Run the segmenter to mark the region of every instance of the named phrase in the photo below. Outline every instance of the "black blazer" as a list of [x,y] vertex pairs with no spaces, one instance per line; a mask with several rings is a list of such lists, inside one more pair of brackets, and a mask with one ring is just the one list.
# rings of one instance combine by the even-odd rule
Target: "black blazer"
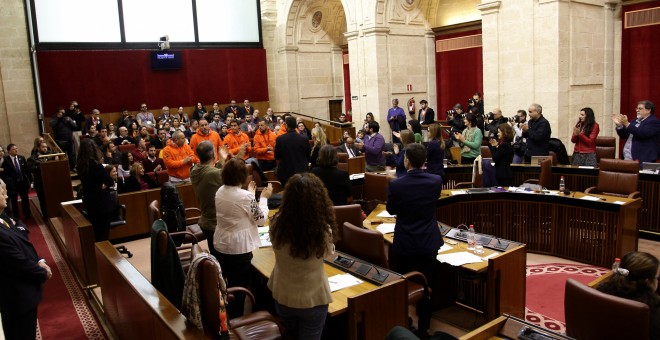
[[308,163],[308,158],[310,154],[310,149],[309,140],[304,136],[297,133],[295,129],[292,129],[277,138],[275,146],[275,158],[280,161],[277,168],[277,175],[281,183],[284,185],[291,176],[297,173],[307,172],[309,168]]
[[0,267],[0,308],[1,314],[14,315],[20,315],[36,307],[41,301],[43,284],[47,279],[47,271],[38,265],[40,258],[29,240],[27,232],[21,222],[15,223],[3,212],[0,218],[8,224],[9,229],[0,221],[0,256],[2,260]]
[[434,123],[436,118],[435,113],[433,109],[427,107],[426,112],[426,116],[425,114],[424,120],[421,120],[421,115],[422,109],[420,109],[418,114],[418,118],[420,121],[420,124],[428,125]]
[[[5,170],[1,173],[1,177],[5,182],[8,187],[8,192],[10,189],[14,189],[17,183],[17,176],[16,169],[10,156],[6,155],[2,164],[2,168]],[[18,160],[23,180],[27,180],[28,182],[32,182],[32,176],[30,172],[28,166],[27,161],[24,156],[18,155]]]
[[[357,148],[355,144],[353,144],[353,146],[351,148],[352,151],[355,156],[359,156],[362,155],[361,151],[358,149]],[[343,144],[342,144],[337,147],[338,151],[344,153],[348,153],[348,151],[345,143]]]
[[323,182],[328,192],[330,198],[335,206],[339,206],[348,204],[347,198],[352,196],[352,185],[348,174],[346,171],[333,167],[316,167],[311,170],[311,172],[320,178]]
[[[110,213],[116,209],[116,203],[112,198],[110,194],[110,189],[114,184],[113,180],[101,164],[94,162],[90,162],[88,173],[80,176],[81,180],[83,195],[83,206],[86,212],[94,214]],[[105,188],[102,187],[105,183]]]
[[[513,148],[511,144],[507,142],[503,142],[497,147],[489,146],[492,156],[493,162],[495,163],[496,175],[496,179],[512,179],[513,175],[511,169],[511,165],[513,158],[514,153]],[[497,184],[501,185],[500,183]]]
[[436,254],[438,250],[444,243],[437,224],[436,215],[436,204],[442,188],[442,178],[437,175],[425,173],[420,169],[412,169],[404,176],[391,181],[388,188],[387,211],[393,215],[397,215],[394,234],[394,241],[391,250],[403,256],[410,256]]
[[525,155],[528,156],[542,156],[549,155],[549,142],[551,134],[551,128],[549,123],[545,117],[542,116],[535,120],[530,120],[528,123],[528,130],[523,133],[523,137],[527,138],[527,147]]

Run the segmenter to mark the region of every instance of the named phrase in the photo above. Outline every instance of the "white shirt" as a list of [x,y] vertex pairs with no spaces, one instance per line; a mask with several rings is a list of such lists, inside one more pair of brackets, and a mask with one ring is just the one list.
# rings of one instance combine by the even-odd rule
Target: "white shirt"
[[261,198],[257,204],[254,194],[237,186],[231,186],[223,185],[217,191],[215,197],[215,201],[217,225],[215,230],[213,244],[214,248],[221,253],[226,254],[244,254],[252,251],[260,246],[261,242],[259,238],[257,227],[263,224],[269,213],[266,198]]

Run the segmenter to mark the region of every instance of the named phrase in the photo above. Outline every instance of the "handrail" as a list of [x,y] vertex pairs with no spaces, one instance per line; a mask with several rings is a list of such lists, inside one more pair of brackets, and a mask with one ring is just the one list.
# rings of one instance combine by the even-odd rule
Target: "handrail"
[[315,117],[295,112],[285,111],[287,112],[273,112],[273,114],[277,115],[290,114],[294,116],[300,116],[304,117],[309,118],[313,121],[311,122],[318,121],[325,122],[329,125],[339,125],[342,127],[348,126],[352,126],[354,122],[347,122],[343,123],[322,118]]

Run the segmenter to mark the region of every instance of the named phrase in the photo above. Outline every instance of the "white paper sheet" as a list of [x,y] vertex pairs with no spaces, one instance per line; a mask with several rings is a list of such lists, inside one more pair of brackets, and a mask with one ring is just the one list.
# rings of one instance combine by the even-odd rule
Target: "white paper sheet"
[[581,199],[591,201],[597,201],[602,200],[598,197],[592,196],[586,195],[588,196],[584,196],[579,199]]
[[447,263],[453,266],[460,266],[465,264],[474,263],[481,263],[482,261],[481,257],[480,257],[468,252],[458,252],[442,255],[437,255],[437,260],[443,263]]
[[328,278],[329,283],[331,291],[332,292],[345,288],[349,287],[363,283],[363,281],[355,277],[350,274],[346,273],[347,274],[339,274]]
[[487,256],[483,257],[482,258],[483,261],[488,261],[488,259],[489,259],[500,254],[501,253],[493,253]]
[[438,253],[444,252],[449,250],[453,249],[453,247],[445,243],[438,251]]
[[360,179],[360,178],[364,178],[364,173],[356,173],[358,174],[353,174],[349,176],[351,180]]
[[626,203],[627,202],[619,201],[615,201],[612,203],[622,205]]
[[386,211],[388,210],[384,210],[378,214],[377,213],[377,217],[386,218],[391,218],[395,217],[395,215],[391,215]]
[[465,190],[452,190],[451,193],[453,195],[458,195],[467,194],[467,191]]
[[260,247],[267,247],[272,246],[272,244],[270,240],[269,228],[270,227],[267,226],[263,227],[258,227],[259,238],[260,238],[261,243]]
[[394,232],[395,227],[395,223],[383,223],[376,227],[377,231],[378,231],[383,234],[392,233]]

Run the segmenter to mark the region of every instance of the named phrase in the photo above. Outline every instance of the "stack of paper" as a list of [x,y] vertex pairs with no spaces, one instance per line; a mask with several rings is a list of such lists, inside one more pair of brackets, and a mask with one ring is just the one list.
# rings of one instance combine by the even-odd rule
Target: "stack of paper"
[[458,195],[467,194],[467,191],[465,190],[452,190],[451,193],[453,195]]
[[353,174],[349,176],[350,178],[350,180],[352,180],[364,178],[364,173],[356,173],[358,174]]
[[443,255],[437,255],[437,260],[443,263],[449,264],[453,266],[460,266],[465,264],[474,263],[478,263],[482,262],[482,258],[471,253],[465,252],[457,252]]
[[601,200],[600,198],[593,196],[592,196],[587,195],[580,198],[586,200],[591,201],[597,201]]
[[444,245],[438,250],[438,253],[444,252],[450,250],[454,248],[446,244],[442,244]]
[[393,218],[396,216],[394,215],[389,214],[387,210],[384,210],[378,214],[377,213],[377,217],[386,218]]
[[383,223],[376,227],[377,231],[378,231],[383,234],[392,233],[394,232],[395,227],[395,223]]
[[347,274],[340,274],[333,276],[328,279],[330,286],[331,292],[363,283],[363,281],[355,277],[350,274],[346,273]]

